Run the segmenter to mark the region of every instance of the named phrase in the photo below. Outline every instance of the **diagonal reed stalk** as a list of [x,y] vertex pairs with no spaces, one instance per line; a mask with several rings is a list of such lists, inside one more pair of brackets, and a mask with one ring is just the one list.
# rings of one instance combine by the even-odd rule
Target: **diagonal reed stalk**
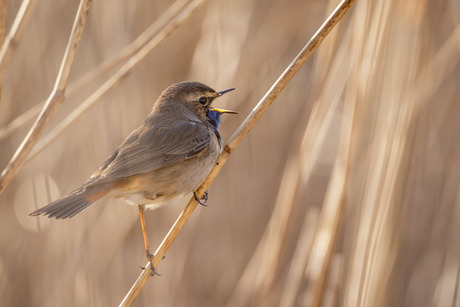
[[[188,19],[206,0],[195,0],[190,2],[185,6],[181,5],[172,5],[173,10],[171,14],[172,18],[141,48],[134,54],[132,58],[127,62],[107,80],[70,114],[63,120],[50,132],[41,140],[30,154],[26,162],[28,162],[47,147],[50,144],[78,118],[98,101],[104,95],[125,79],[142,60],[170,35]],[[162,18],[162,21],[169,18]],[[178,10],[181,13],[177,14]]]
[[[276,300],[279,277],[282,273],[282,259],[286,250],[284,247],[289,239],[289,228],[294,222],[297,199],[312,176],[315,164],[320,156],[323,145],[327,140],[327,132],[334,123],[334,115],[339,108],[342,94],[346,87],[346,80],[352,66],[350,58],[343,53],[335,54],[332,62],[330,52],[331,48],[337,41],[335,33],[330,34],[328,40],[317,53],[315,63],[319,63],[314,71],[313,75],[318,76],[315,80],[315,85],[322,90],[316,99],[310,115],[306,116],[300,122],[294,130],[304,131],[300,145],[295,144],[291,155],[287,161],[272,214],[263,236],[238,282],[229,301],[226,306],[245,305],[248,298],[247,293],[254,293],[251,297],[251,301],[257,301],[259,305],[268,305]],[[288,280],[281,295],[281,306],[295,306],[294,302],[300,290],[300,281],[302,280],[311,245],[308,235],[300,235],[298,242],[298,250],[296,250],[296,260],[292,262],[289,271]],[[324,81],[320,76],[325,67],[329,68],[328,78]],[[313,229],[310,223],[305,223],[302,232],[304,234]],[[312,213],[310,208],[306,211],[305,221],[310,220]],[[352,33],[347,26],[347,33],[341,36],[350,39]],[[349,44],[341,42],[341,48],[349,48]]]
[[[212,183],[233,151],[240,143],[254,126],[297,72],[349,9],[355,0],[343,0],[296,57],[277,80],[231,137],[225,146],[224,150],[217,160],[215,167],[211,170],[210,174],[197,191],[198,196],[202,196]],[[157,267],[186,222],[193,212],[197,205],[196,200],[192,197],[154,254],[153,262],[153,266]],[[153,274],[148,263],[142,272],[129,291],[119,306],[130,306]]]
[[[115,67],[127,61],[139,51],[143,47],[164,29],[172,19],[176,17],[186,5],[194,1],[190,0],[177,0],[157,19],[141,34],[127,46],[112,57],[82,76],[77,80],[69,84],[66,92],[67,98],[78,92],[87,85],[93,82],[106,73]],[[0,141],[4,139],[38,115],[45,102],[43,101],[38,103],[34,106],[14,119],[6,125],[0,129]]]
[[[22,35],[24,29],[29,19],[35,8],[37,1],[35,0],[24,0],[21,5],[14,21],[12,27],[0,49],[0,81],[2,79],[9,63],[12,55],[16,48]],[[2,12],[6,12],[6,1],[2,1],[4,5],[2,3]],[[5,16],[0,16],[1,23],[6,23],[6,13]]]
[[79,44],[85,25],[87,17],[92,0],[81,0],[69,39],[54,87],[43,109],[21,144],[6,167],[0,175],[0,194],[2,193],[13,177],[15,173],[22,164],[38,140],[43,131],[51,119],[63,103],[65,97],[65,93],[70,73]]

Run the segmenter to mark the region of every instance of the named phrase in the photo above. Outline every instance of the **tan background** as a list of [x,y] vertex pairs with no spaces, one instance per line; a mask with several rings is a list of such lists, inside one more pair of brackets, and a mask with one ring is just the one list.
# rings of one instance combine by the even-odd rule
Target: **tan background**
[[[460,4],[455,0],[358,1],[334,31],[302,69],[232,156],[210,189],[209,208],[199,206],[157,270],[163,275],[149,280],[134,306],[305,306],[320,292],[321,306],[460,306],[458,294],[460,271],[460,91]],[[22,168],[0,198],[0,306],[111,306],[119,304],[146,262],[137,209],[114,200],[103,200],[72,219],[63,221],[27,217],[28,213],[79,186],[147,115],[154,100],[167,85],[184,80],[201,81],[220,91],[234,86],[238,89],[217,102],[218,106],[238,111],[240,115],[224,117],[221,133],[227,139],[331,12],[339,1],[303,1],[219,0],[206,3],[137,67],[136,71],[75,122],[58,139]],[[39,1],[3,79],[0,112],[0,128],[47,97],[51,91],[78,5],[77,1]],[[110,1],[93,2],[69,82],[74,81],[125,47],[169,7],[169,1]],[[187,197],[147,215],[147,228],[152,247],[158,245],[186,203]],[[109,73],[68,98],[49,126],[54,127],[106,79]],[[0,168],[4,168],[32,123],[27,123],[25,127],[0,140]],[[314,269],[325,257],[320,253],[330,246],[332,254],[325,286],[317,288]],[[337,232],[320,217],[328,202],[342,221]],[[337,233],[336,243],[318,238],[313,254],[308,254],[317,224],[321,225],[325,236]],[[21,1],[7,1],[7,31],[10,27]],[[336,169],[344,171],[338,181],[331,180]],[[282,208],[292,208],[284,220]]]

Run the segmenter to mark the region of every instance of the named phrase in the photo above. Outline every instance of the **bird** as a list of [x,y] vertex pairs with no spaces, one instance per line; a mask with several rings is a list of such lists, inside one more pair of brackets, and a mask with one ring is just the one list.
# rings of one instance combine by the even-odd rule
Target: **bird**
[[31,213],[30,216],[44,215],[50,218],[63,219],[70,218],[104,197],[120,199],[138,207],[144,242],[145,252],[153,274],[156,273],[153,263],[153,255],[149,249],[144,213],[146,209],[157,209],[175,197],[191,193],[202,206],[207,199],[207,192],[202,199],[197,198],[196,190],[206,178],[215,164],[223,146],[219,129],[221,122],[221,115],[225,113],[237,114],[237,112],[216,108],[212,104],[214,100],[236,88],[232,88],[219,92],[200,82],[185,81],[174,84],[166,88],[155,102],[149,115],[122,143],[106,161],[97,169],[85,183],[70,193]]

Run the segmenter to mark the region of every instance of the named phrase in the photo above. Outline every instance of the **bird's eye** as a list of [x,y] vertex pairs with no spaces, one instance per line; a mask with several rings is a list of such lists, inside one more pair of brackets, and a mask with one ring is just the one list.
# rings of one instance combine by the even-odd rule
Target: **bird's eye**
[[207,104],[207,98],[205,97],[200,97],[198,101],[202,106],[203,104],[203,106]]

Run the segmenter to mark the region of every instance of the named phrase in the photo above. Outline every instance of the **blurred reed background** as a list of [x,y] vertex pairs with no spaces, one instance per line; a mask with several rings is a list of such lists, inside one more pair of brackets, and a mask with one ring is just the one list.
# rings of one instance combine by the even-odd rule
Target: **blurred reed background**
[[[210,189],[209,208],[199,206],[157,269],[163,276],[151,279],[133,305],[137,306],[459,306],[460,250],[460,88],[460,3],[456,0],[357,1],[231,157]],[[219,106],[239,111],[239,116],[225,116],[221,133],[227,139],[340,1],[306,1],[218,0],[205,3],[130,74],[20,170],[0,198],[0,306],[111,306],[119,304],[146,263],[137,209],[114,200],[104,200],[70,220],[59,221],[27,217],[30,212],[80,185],[145,117],[161,91],[170,84],[184,80],[202,81],[218,90],[234,87],[238,89],[218,102]],[[3,170],[31,125],[30,120],[11,132],[11,123],[50,95],[78,6],[78,1],[38,1],[3,79],[0,106],[0,165]],[[171,1],[111,1],[93,1],[70,79],[71,83],[118,53],[166,11]],[[189,198],[174,201],[172,205],[147,214],[147,227],[151,246],[158,246]],[[117,70],[116,66],[69,96],[45,132],[45,136]],[[6,28],[8,32],[22,1],[7,1]]]

